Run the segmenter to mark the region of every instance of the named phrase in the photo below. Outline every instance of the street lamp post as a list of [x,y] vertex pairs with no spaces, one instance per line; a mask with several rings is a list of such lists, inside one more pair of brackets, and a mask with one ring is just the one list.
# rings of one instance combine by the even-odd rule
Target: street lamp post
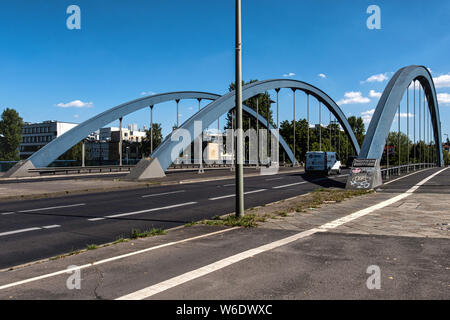
[[236,77],[235,81],[236,87],[236,104],[237,117],[236,122],[237,136],[236,179],[236,217],[241,217],[244,213],[244,196],[243,191],[244,187],[243,174],[243,143],[242,120],[242,53],[241,48],[242,44],[241,31],[241,0],[236,0],[236,39],[235,57],[236,59]]

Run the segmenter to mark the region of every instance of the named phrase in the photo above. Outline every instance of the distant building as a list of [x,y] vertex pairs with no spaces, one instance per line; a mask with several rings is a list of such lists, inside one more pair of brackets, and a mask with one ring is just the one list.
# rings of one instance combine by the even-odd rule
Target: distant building
[[60,136],[79,124],[74,123],[55,121],[45,121],[40,123],[25,123],[25,124],[22,130],[22,142],[19,148],[19,154],[21,159],[26,159],[34,153],[40,149],[48,143]]
[[[134,130],[132,130],[125,128],[122,129],[122,140],[132,142],[141,142],[146,136],[146,132],[137,130],[137,125],[136,124],[128,126]],[[120,139],[120,129],[117,127],[110,127],[106,128],[101,128],[99,134],[99,141],[107,141],[118,142]]]

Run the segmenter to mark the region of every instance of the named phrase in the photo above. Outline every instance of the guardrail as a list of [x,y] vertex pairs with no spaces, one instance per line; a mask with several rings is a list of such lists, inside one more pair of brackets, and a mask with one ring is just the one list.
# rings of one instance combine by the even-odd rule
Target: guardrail
[[399,176],[403,173],[407,173],[415,171],[422,169],[434,167],[437,165],[433,163],[420,163],[418,164],[414,164],[404,165],[386,168],[381,169],[381,173],[383,178],[388,178],[391,176]]
[[128,165],[120,166],[116,166],[98,166],[76,167],[51,167],[43,168],[29,169],[28,171],[31,173],[48,174],[52,174],[56,175],[57,173],[61,174],[78,173],[78,174],[85,173],[92,173],[115,172],[129,172],[135,165]]

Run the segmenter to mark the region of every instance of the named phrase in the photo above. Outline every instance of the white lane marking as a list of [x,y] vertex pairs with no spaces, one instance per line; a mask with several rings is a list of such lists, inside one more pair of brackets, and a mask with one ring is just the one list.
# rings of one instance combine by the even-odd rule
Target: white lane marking
[[42,228],[38,227],[31,227],[33,228],[29,228],[16,230],[0,233],[0,236],[5,236],[15,234],[27,232],[32,231],[39,230]]
[[172,278],[148,287],[118,298],[115,300],[142,300],[187,282],[209,274],[216,271],[256,255],[288,244],[298,240],[312,235],[319,232],[324,232],[337,227],[343,224],[363,216],[392,204],[404,198],[409,196],[422,185],[446,169],[444,169],[420,182],[405,193],[384,201],[378,204],[325,224],[317,228],[311,229],[277,241],[252,249],[248,250],[197,269]]
[[46,229],[51,229],[59,227],[62,227],[59,225],[48,225],[50,226],[34,227],[24,229],[14,230],[6,232],[0,233],[0,236],[5,236],[10,235],[27,232],[39,230]]
[[278,177],[280,178],[275,178],[267,179],[264,181],[272,181],[285,179],[282,177]]
[[47,226],[43,226],[42,228],[45,229],[49,229],[58,228],[62,226],[60,225],[51,225]]
[[174,194],[187,192],[185,191],[187,190],[180,190],[178,191],[168,192],[155,194],[151,194],[142,196],[142,198],[154,197],[158,196]]
[[285,188],[298,185],[309,183],[306,181],[302,181],[304,182],[295,183],[284,185],[273,187],[273,189],[278,189]]
[[3,212],[5,213],[1,213],[1,215],[8,215],[17,214],[14,212]]
[[[233,197],[235,197],[235,194],[231,194],[229,195],[222,196],[211,198],[209,198],[209,200],[214,201],[214,200],[218,200]],[[249,191],[244,193],[244,195],[256,193],[263,192],[263,191],[267,191],[267,189],[258,189],[260,190]]]
[[394,182],[405,178],[413,175],[424,171],[425,170],[427,169],[422,170],[418,171],[412,173],[398,178],[387,182],[383,184],[386,185],[387,185]]
[[143,289],[118,298],[115,300],[142,300],[151,296],[179,285],[219,270],[248,258],[272,249],[288,244],[292,242],[311,235],[317,232],[315,228],[311,230],[305,231],[290,237],[286,238],[249,250],[218,261],[198,269],[189,272]]
[[186,202],[188,203],[183,203],[164,207],[148,209],[147,210],[143,210],[132,212],[124,213],[120,214],[110,215],[104,217],[88,219],[88,221],[96,221],[103,220],[109,218],[115,218],[128,216],[141,214],[151,212],[162,210],[170,209],[189,205],[197,204],[197,202]]
[[233,184],[228,184],[222,186],[225,187],[235,186],[234,182]]
[[2,290],[13,287],[36,281],[64,274],[71,271],[80,270],[94,266],[103,264],[123,259],[155,250],[179,244],[212,236],[234,230],[240,227],[235,227],[218,231],[177,241],[171,242],[148,248],[113,257],[83,265],[76,268],[66,269],[43,275],[31,278],[0,286],[0,290]]
[[18,211],[18,212],[23,213],[39,211],[51,210],[56,209],[66,208],[75,207],[84,206],[87,204],[83,203],[78,204],[68,205],[63,206],[59,206],[51,207],[41,208],[25,210]]

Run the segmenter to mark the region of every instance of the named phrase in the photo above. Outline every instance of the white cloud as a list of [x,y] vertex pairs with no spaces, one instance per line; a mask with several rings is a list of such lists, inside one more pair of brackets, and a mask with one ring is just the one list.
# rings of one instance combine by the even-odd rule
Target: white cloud
[[283,77],[292,77],[296,75],[295,73],[291,72],[287,74],[283,74]]
[[448,93],[441,93],[437,94],[438,103],[446,105],[450,105],[450,94]]
[[388,80],[389,78],[387,73],[382,73],[384,74],[378,74],[370,76],[369,78],[364,81],[361,81],[361,83],[365,83],[382,82]]
[[326,75],[322,73],[321,73],[317,75],[320,76],[318,77],[325,79],[326,77]]
[[436,88],[445,88],[450,87],[450,74],[446,74],[448,75],[442,75],[438,77],[434,78],[433,78],[435,85]]
[[[409,114],[405,113],[400,113],[400,117],[402,118],[406,118],[410,117],[408,118],[413,118],[414,116],[414,114],[410,113]],[[397,116],[398,118],[398,115]]]
[[344,96],[344,98],[337,102],[338,105],[355,104],[362,104],[369,103],[371,100],[369,98],[365,97],[363,97],[361,92],[346,92]]
[[79,116],[80,115],[76,114],[72,117],[77,118],[79,118]]
[[93,107],[93,103],[91,102],[84,102],[80,100],[76,100],[66,103],[60,103],[56,105],[57,107],[66,108],[88,108]]
[[374,98],[379,98],[383,95],[382,94],[381,92],[377,92],[374,90],[370,90],[369,95],[369,97]]
[[367,125],[369,124],[372,118],[375,111],[375,109],[370,109],[370,110],[362,112],[361,114],[361,118],[362,118],[364,123]]
[[152,91],[145,92],[147,91],[143,91],[142,93],[141,91],[141,95],[154,95],[157,93]]

